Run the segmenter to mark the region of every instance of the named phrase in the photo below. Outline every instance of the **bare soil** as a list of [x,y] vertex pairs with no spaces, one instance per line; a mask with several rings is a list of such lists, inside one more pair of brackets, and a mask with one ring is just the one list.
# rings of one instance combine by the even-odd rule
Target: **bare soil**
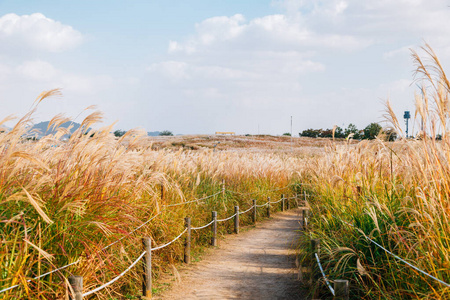
[[306,299],[306,294],[301,289],[298,277],[298,271],[295,265],[295,254],[294,247],[299,236],[300,222],[299,210],[295,209],[285,212],[274,214],[270,220],[258,222],[255,228],[236,235],[231,235],[219,241],[219,246],[204,257],[202,261],[195,263],[183,268],[179,271],[178,282],[174,284],[173,288],[155,297],[155,299]]

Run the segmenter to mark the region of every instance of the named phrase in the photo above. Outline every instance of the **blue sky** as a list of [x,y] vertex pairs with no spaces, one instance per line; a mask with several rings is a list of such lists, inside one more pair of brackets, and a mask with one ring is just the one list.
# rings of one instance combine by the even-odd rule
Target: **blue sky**
[[361,1],[355,0],[203,1],[0,1],[0,120],[10,114],[23,115],[40,92],[54,88],[62,88],[63,98],[48,100],[41,104],[35,117],[37,122],[49,119],[61,111],[74,118],[86,107],[94,104],[105,113],[105,124],[118,120],[116,128],[126,129],[142,127],[149,131],[169,129],[176,133],[213,133],[217,131],[234,131],[238,133],[257,133],[258,125],[261,133],[281,134],[290,130],[290,115],[294,120],[294,133],[309,128],[330,128],[334,125],[345,126],[352,122],[361,128],[371,122],[383,121],[384,102],[389,97],[399,116],[405,109],[414,110],[413,68],[409,48],[419,49],[426,40],[436,50],[445,67],[450,64],[450,9],[446,1],[435,0]]

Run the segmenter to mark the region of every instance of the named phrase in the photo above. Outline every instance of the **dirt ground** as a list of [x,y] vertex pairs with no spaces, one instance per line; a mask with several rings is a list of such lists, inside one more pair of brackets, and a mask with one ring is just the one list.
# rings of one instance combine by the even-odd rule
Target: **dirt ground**
[[204,257],[202,261],[190,265],[180,270],[178,282],[174,284],[173,288],[154,298],[155,299],[306,299],[300,287],[293,248],[299,235],[300,223],[299,210],[295,209],[286,212],[274,214],[271,219],[257,223],[255,228],[236,235],[230,235],[219,241],[219,246]]

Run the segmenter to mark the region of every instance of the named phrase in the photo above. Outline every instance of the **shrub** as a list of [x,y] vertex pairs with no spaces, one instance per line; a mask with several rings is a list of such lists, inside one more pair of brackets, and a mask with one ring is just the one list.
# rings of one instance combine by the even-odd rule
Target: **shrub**
[[163,130],[165,131],[161,131],[159,134],[159,136],[173,136],[173,133],[172,132],[168,130]]

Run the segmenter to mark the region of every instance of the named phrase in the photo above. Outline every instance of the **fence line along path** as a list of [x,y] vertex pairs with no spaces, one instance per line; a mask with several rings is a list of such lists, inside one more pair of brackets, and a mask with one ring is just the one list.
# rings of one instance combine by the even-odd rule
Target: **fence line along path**
[[[306,299],[305,295],[301,290],[298,278],[298,272],[295,266],[295,257],[293,247],[298,236],[297,231],[300,227],[301,211],[296,209],[271,215],[272,219],[257,223],[254,229],[227,236],[225,240],[220,240],[216,249],[211,251],[198,263],[187,265],[181,269],[179,279],[172,289],[159,295],[154,295],[153,299]],[[174,278],[167,278],[168,282]]]

